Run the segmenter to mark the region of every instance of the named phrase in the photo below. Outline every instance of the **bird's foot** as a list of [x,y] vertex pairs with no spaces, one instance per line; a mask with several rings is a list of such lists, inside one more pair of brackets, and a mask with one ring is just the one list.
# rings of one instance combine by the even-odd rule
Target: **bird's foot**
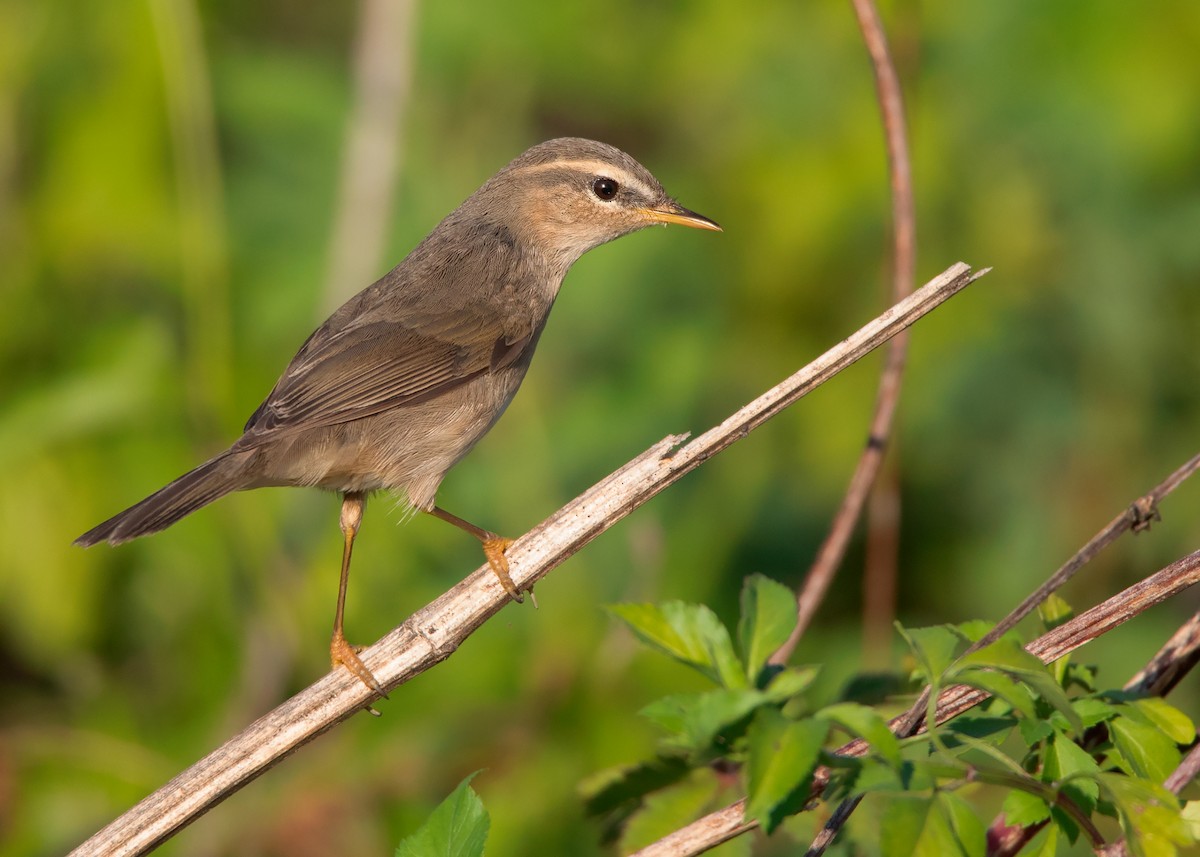
[[337,630],[332,637],[330,647],[331,664],[335,668],[340,665],[345,667],[365,685],[386,700],[387,696],[381,685],[370,670],[366,667],[359,656],[360,647],[350,645],[341,632]]
[[[516,586],[510,575],[506,551],[514,540],[493,535],[482,542],[484,553],[492,570],[505,590],[514,602],[523,603],[524,595]],[[537,606],[532,588],[527,590],[535,607]]]

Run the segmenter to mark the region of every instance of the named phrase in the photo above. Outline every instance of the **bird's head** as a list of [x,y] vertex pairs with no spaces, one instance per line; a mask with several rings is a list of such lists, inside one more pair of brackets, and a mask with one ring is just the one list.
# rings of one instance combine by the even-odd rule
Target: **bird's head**
[[677,224],[696,228],[721,231],[719,224],[682,206],[669,197],[655,177],[636,160],[613,146],[581,138],[558,138],[530,148],[493,177],[472,198],[488,211],[489,219],[500,219],[527,249],[535,248],[560,264],[570,265],[589,249],[637,230],[657,224]]

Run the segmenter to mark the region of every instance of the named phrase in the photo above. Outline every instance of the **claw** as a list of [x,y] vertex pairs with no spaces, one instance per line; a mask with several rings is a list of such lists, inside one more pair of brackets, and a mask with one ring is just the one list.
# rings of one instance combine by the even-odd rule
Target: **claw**
[[359,649],[347,642],[344,636],[339,633],[335,633],[331,640],[330,649],[332,667],[343,666],[369,688],[381,697],[386,699],[387,695],[378,681],[370,670],[364,664],[358,654]]
[[[493,534],[491,538],[484,539],[484,555],[504,590],[518,604],[524,604],[524,595],[513,581],[509,571],[509,558],[504,553],[512,543],[512,539],[506,539]],[[533,589],[527,589],[530,598],[533,598]],[[538,606],[538,601],[534,600],[534,606]]]

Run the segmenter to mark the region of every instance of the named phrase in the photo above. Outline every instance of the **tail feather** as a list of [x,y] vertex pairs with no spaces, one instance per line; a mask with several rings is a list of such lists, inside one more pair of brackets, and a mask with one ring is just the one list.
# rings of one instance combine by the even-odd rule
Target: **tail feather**
[[229,450],[190,471],[140,502],[86,532],[74,541],[75,545],[86,547],[105,541],[114,545],[163,530],[192,512],[235,490],[248,486],[247,466],[253,456],[253,450]]

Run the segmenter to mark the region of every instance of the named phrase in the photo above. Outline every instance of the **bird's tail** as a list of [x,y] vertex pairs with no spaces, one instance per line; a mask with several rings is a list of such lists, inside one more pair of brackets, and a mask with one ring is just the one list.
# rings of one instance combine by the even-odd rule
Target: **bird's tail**
[[75,545],[87,547],[105,540],[114,545],[162,530],[189,514],[231,492],[249,486],[250,480],[247,475],[248,466],[256,451],[231,449],[217,456],[178,478],[163,488],[138,503],[88,531],[74,541]]

